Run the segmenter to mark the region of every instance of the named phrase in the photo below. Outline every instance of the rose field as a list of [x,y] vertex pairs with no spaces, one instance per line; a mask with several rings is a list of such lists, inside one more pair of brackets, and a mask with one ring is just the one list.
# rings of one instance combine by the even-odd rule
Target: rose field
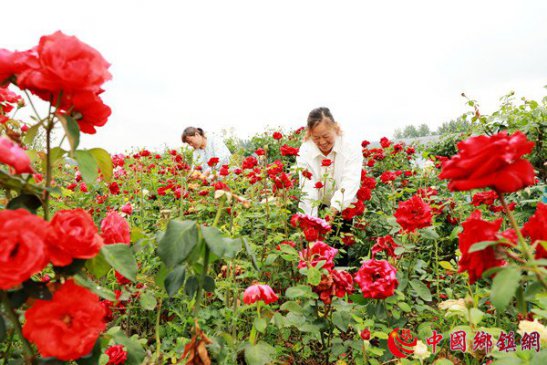
[[292,130],[267,130],[244,141],[232,137],[224,140],[232,153],[230,164],[218,166],[218,158],[207,161],[216,170],[208,177],[193,167],[192,149],[187,146],[161,151],[143,148],[123,152],[79,147],[81,133],[93,135],[106,123],[115,106],[102,103],[103,85],[112,78],[108,63],[98,51],[74,37],[58,32],[42,37],[36,47],[25,51],[0,50],[0,364],[136,365],[141,364],[441,364],[547,364],[547,97],[540,101],[503,96],[498,111],[483,116],[476,101],[465,99],[470,111],[461,117],[463,127],[426,144],[405,143],[384,137],[377,144],[363,136],[361,185],[354,203],[336,215],[309,216],[298,209],[304,180],[322,190],[327,183],[325,176],[314,176],[294,163],[306,130],[298,125]]

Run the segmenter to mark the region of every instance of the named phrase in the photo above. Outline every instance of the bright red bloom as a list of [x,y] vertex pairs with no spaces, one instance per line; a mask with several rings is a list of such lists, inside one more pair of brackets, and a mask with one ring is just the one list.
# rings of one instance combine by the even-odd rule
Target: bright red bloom
[[488,191],[480,192],[479,192],[473,195],[472,200],[472,205],[477,206],[479,206],[483,204],[488,205],[493,205],[496,199],[498,199],[498,195],[495,191],[491,190]]
[[265,155],[265,150],[262,148],[258,148],[255,152],[258,156],[262,156]]
[[381,174],[380,179],[383,183],[387,183],[393,181],[397,178],[397,176],[394,172],[390,171],[386,171]]
[[521,157],[531,152],[534,146],[533,142],[528,141],[525,135],[520,130],[509,136],[505,130],[492,136],[479,136],[471,137],[457,144],[459,152],[448,161],[443,164],[439,178],[450,180],[448,186],[451,191],[462,191],[489,187],[499,192],[506,193],[515,192],[526,186],[533,185],[535,176],[533,167],[529,161]]
[[312,178],[312,173],[308,170],[303,170],[302,173],[303,177],[307,178],[309,180],[313,179]]
[[113,345],[108,348],[105,352],[105,353],[109,358],[109,359],[106,365],[124,365],[127,359],[127,353],[124,349],[123,345]]
[[104,244],[112,244],[119,243],[130,244],[131,241],[130,236],[130,227],[128,222],[115,211],[110,211],[102,221],[100,225],[101,229],[101,237],[103,238]]
[[396,277],[397,270],[385,260],[365,260],[354,277],[354,281],[358,283],[365,298],[384,299],[393,295],[395,290],[398,286],[398,281]]
[[319,189],[323,188],[324,186],[324,184],[320,181],[319,181],[314,184],[314,188]]
[[212,159],[211,157],[207,163],[209,167],[213,167],[217,164],[219,163],[219,158],[217,157],[212,157]]
[[[10,90],[6,86],[6,88],[0,86],[0,115],[9,113],[14,108],[13,104],[23,104],[23,98]],[[21,128],[23,132],[27,131],[29,127],[25,123]]]
[[213,184],[215,191],[222,190],[228,191],[230,190],[228,186],[223,182],[221,181],[217,181],[217,182]]
[[131,215],[133,212],[133,208],[131,204],[132,203],[127,203],[121,207],[121,211],[126,214],[129,215]]
[[7,210],[0,211],[0,289],[4,290],[9,289],[20,284],[28,279],[33,275],[39,272],[46,266],[48,261],[46,254],[45,239],[47,232],[47,223],[41,218],[23,209]]
[[222,166],[219,171],[219,175],[224,176],[228,176],[229,174],[229,169],[228,165],[222,165]]
[[355,236],[351,233],[342,233],[341,235],[342,243],[347,246],[352,246],[354,243],[355,245]]
[[371,255],[372,259],[375,259],[377,253],[381,252],[385,252],[387,256],[395,258],[396,256],[394,251],[398,246],[393,239],[392,235],[385,235],[387,236],[377,238],[376,243],[371,250],[372,254]]
[[64,97],[59,111],[63,114],[68,114],[69,110],[78,123],[78,124],[82,133],[92,134],[96,133],[96,127],[104,126],[111,114],[111,108],[105,104],[99,95],[99,93],[87,92],[84,92],[69,96]]
[[280,147],[280,151],[282,156],[298,156],[299,148],[297,148],[291,147],[285,144],[286,145],[284,145]]
[[278,300],[278,297],[269,285],[254,284],[256,285],[252,285],[246,289],[243,295],[243,300],[245,304],[251,304],[261,300],[266,304],[272,303]]
[[493,267],[502,266],[505,262],[501,259],[497,259],[494,247],[490,246],[480,251],[469,253],[469,249],[476,243],[484,241],[498,241],[497,234],[501,226],[502,222],[501,218],[493,222],[489,222],[481,219],[481,212],[476,209],[466,221],[462,223],[463,230],[459,235],[459,247],[462,255],[458,264],[459,268],[458,272],[468,271],[469,275],[469,282],[472,284],[481,277],[484,271]]
[[382,137],[380,140],[380,143],[383,148],[387,148],[388,147],[391,145],[391,141],[386,137]]
[[413,232],[417,229],[427,227],[432,224],[432,216],[431,207],[427,204],[418,196],[416,195],[404,202],[399,202],[398,208],[394,214],[396,218],[397,223],[399,223],[404,231]]
[[338,252],[338,250],[321,241],[318,241],[310,243],[310,248],[304,249],[299,252],[300,259],[298,267],[299,269],[307,266],[308,263],[314,267],[321,261],[325,261],[323,268],[329,270],[334,267],[334,258]]
[[323,159],[321,163],[321,166],[326,167],[328,167],[332,165],[332,160],[328,159]]
[[291,217],[290,222],[293,227],[299,227],[304,233],[308,241],[314,241],[318,239],[322,239],[331,229],[331,226],[323,219],[304,214],[297,213]]
[[[547,241],[547,204],[538,203],[536,211],[523,226],[522,231],[523,235],[530,238],[533,244],[537,241]],[[536,259],[547,258],[547,252],[540,243],[537,243],[535,257]]]
[[12,167],[16,174],[27,173],[31,173],[33,172],[30,159],[23,149],[6,137],[0,136],[0,162],[8,165]]
[[46,101],[50,101],[53,97],[57,97],[61,91],[66,95],[84,91],[97,92],[101,89],[102,84],[112,78],[108,70],[110,65],[101,55],[98,51],[73,36],[68,36],[59,31],[50,35],[41,37],[39,44],[23,61],[25,68],[17,76],[17,83],[20,88],[30,90]]
[[331,273],[333,280],[333,292],[337,297],[341,298],[345,296],[345,294],[352,294],[354,290],[353,281],[353,277],[347,272],[343,270],[337,271],[339,270],[332,270]]
[[275,140],[279,140],[284,136],[279,132],[274,132],[272,136]]
[[367,341],[370,340],[371,334],[370,330],[368,328],[366,329],[365,329],[360,332],[360,336],[362,339]]
[[115,182],[110,183],[109,186],[109,190],[112,195],[118,195],[120,193],[120,189],[118,183],[114,181]]
[[361,143],[362,148],[366,148],[369,144],[370,146],[370,142],[366,140],[363,140]]
[[103,245],[103,240],[99,234],[91,216],[84,210],[79,208],[72,210],[61,210],[56,212],[50,223],[50,228],[47,238],[47,250],[52,263],[56,266],[65,266],[70,264],[74,258],[83,259],[93,258],[100,250]]
[[244,159],[241,167],[243,168],[241,169],[253,169],[258,163],[257,159],[253,156],[249,156]]
[[357,199],[361,201],[367,201],[371,199],[371,190],[368,188],[364,186],[363,186],[358,190],[357,195]]
[[341,213],[343,219],[347,221],[351,221],[355,216],[358,216],[363,214],[365,209],[363,202],[359,200],[353,203],[352,203],[350,207],[345,208]]
[[54,294],[52,300],[37,300],[25,313],[26,322],[23,327],[23,333],[26,338],[37,346],[39,353],[44,357],[54,357],[60,360],[67,361],[74,360],[89,354],[99,336],[106,326],[103,320],[105,313],[97,295],[76,284],[71,278],[63,284]]

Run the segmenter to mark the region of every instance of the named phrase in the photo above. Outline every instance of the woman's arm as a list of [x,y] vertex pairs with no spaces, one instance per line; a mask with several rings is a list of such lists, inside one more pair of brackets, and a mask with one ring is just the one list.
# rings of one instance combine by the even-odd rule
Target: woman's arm
[[339,212],[351,205],[354,200],[360,185],[360,180],[363,161],[363,157],[361,151],[357,150],[349,149],[349,152],[346,152],[344,156],[344,166],[342,171],[342,175],[340,179],[340,183],[338,188],[333,195],[330,206]]

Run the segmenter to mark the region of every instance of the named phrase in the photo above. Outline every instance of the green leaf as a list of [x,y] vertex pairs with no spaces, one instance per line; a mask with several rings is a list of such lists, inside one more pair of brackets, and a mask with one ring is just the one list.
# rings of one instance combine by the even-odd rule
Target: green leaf
[[409,312],[411,312],[411,307],[405,302],[398,302],[397,304],[401,310],[408,313]]
[[129,338],[121,331],[119,327],[112,327],[107,333],[113,337],[115,343],[120,344],[124,346],[127,352],[127,359],[124,365],[140,365],[143,361],[146,354],[142,346],[138,340],[134,337]]
[[105,276],[109,272],[111,268],[110,264],[107,262],[102,252],[102,251],[93,258],[86,261],[85,265],[88,271],[93,274],[97,278],[101,278]]
[[315,286],[317,286],[321,281],[321,271],[315,267],[310,267],[307,271],[307,281],[310,285]]
[[68,140],[71,147],[71,152],[74,153],[79,145],[80,135],[80,130],[78,124],[72,117],[68,116],[58,116],[58,118],[61,122]]
[[456,271],[456,269],[454,268],[450,262],[446,261],[440,261],[439,264],[443,269],[451,271]]
[[260,270],[257,263],[256,257],[249,244],[246,238],[242,238],[243,243],[245,247],[247,254],[251,259],[251,262],[253,266],[256,271],[260,271]]
[[192,297],[193,297],[197,290],[199,285],[198,279],[194,276],[192,276],[187,279],[185,287],[185,292],[187,296]]
[[210,276],[206,276],[204,279],[203,288],[206,292],[214,292],[216,284],[214,278]]
[[491,302],[500,314],[506,308],[515,294],[520,282],[521,276],[521,272],[519,268],[514,266],[509,266],[498,272],[494,278],[491,291]]
[[103,176],[104,181],[111,182],[113,174],[113,165],[111,157],[109,153],[105,150],[101,148],[93,148],[88,151],[94,158]]
[[411,286],[416,292],[420,297],[426,301],[430,301],[432,300],[432,296],[430,291],[424,283],[419,280],[415,279],[414,279],[409,282]]
[[424,238],[431,240],[436,240],[440,238],[439,234],[436,231],[433,227],[428,227],[420,230],[419,231]]
[[335,311],[333,315],[333,324],[337,327],[343,332],[347,331],[352,318],[351,315],[348,311]]
[[11,210],[15,210],[21,208],[25,209],[31,213],[36,214],[38,208],[42,207],[42,203],[38,196],[31,194],[22,194],[17,197],[11,200],[10,201],[7,206],[7,209]]
[[37,123],[28,129],[23,138],[23,142],[27,145],[31,145],[34,141],[42,124],[43,123]]
[[78,150],[74,152],[75,158],[78,163],[79,169],[82,177],[84,181],[88,184],[94,184],[98,176],[98,168],[97,163],[93,156],[89,151],[85,150]]
[[136,281],[136,276],[138,268],[137,263],[130,246],[125,244],[109,244],[102,247],[101,251],[105,258],[108,263],[117,271],[126,278],[134,282]]
[[147,291],[146,292],[140,294],[140,302],[143,309],[148,310],[150,311],[155,309],[157,305],[157,301],[155,297],[151,292]]
[[303,314],[303,310],[301,306],[295,301],[287,301],[281,305],[280,310],[284,311],[295,312],[293,313]]
[[309,286],[305,285],[300,285],[298,286],[290,287],[286,290],[285,295],[287,298],[291,299],[312,298],[316,296],[316,294],[312,292],[311,288]]
[[267,323],[265,319],[263,318],[255,318],[254,323],[254,325],[257,331],[261,333],[264,333],[266,329],[267,325]]
[[474,244],[470,247],[468,252],[471,253],[480,251],[490,246],[497,245],[495,244],[501,243],[498,241],[482,241]]
[[182,221],[172,220],[168,223],[167,230],[159,242],[158,253],[161,259],[169,268],[173,268],[177,265],[181,264],[188,256],[192,250],[198,243],[198,233],[196,223],[195,221]]
[[249,344],[249,345],[245,347],[245,353],[244,351],[245,360],[247,365],[267,365],[273,361],[272,357],[276,350],[269,344],[262,342],[257,343],[259,344],[253,345]]
[[102,298],[106,299],[110,301],[115,301],[116,297],[114,293],[110,289],[104,288],[93,282],[86,277],[82,276],[79,274],[73,277],[76,283],[88,289]]
[[437,360],[434,362],[434,365],[454,365],[452,361],[451,361],[446,358],[442,358]]
[[183,265],[179,265],[165,277],[164,284],[166,290],[169,296],[172,297],[176,294],[184,282],[185,276],[185,268]]
[[223,237],[222,232],[218,228],[214,227],[205,226],[201,226],[203,237],[207,245],[210,249],[217,257],[222,258],[226,257],[231,258],[235,257],[236,253],[241,249],[242,244],[240,239],[232,239],[227,237]]

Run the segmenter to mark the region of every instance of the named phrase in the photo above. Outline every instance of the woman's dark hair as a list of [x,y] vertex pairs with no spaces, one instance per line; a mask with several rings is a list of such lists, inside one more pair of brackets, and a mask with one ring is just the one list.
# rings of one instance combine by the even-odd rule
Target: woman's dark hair
[[325,107],[321,107],[314,109],[309,113],[307,121],[307,126],[308,130],[311,130],[316,126],[323,120],[325,119],[329,119],[332,123],[336,123],[336,122],[329,109]]
[[191,127],[187,127],[183,132],[182,136],[181,137],[183,143],[186,143],[186,137],[190,136],[194,136],[197,134],[202,135],[200,136],[204,137],[204,131],[200,128]]

